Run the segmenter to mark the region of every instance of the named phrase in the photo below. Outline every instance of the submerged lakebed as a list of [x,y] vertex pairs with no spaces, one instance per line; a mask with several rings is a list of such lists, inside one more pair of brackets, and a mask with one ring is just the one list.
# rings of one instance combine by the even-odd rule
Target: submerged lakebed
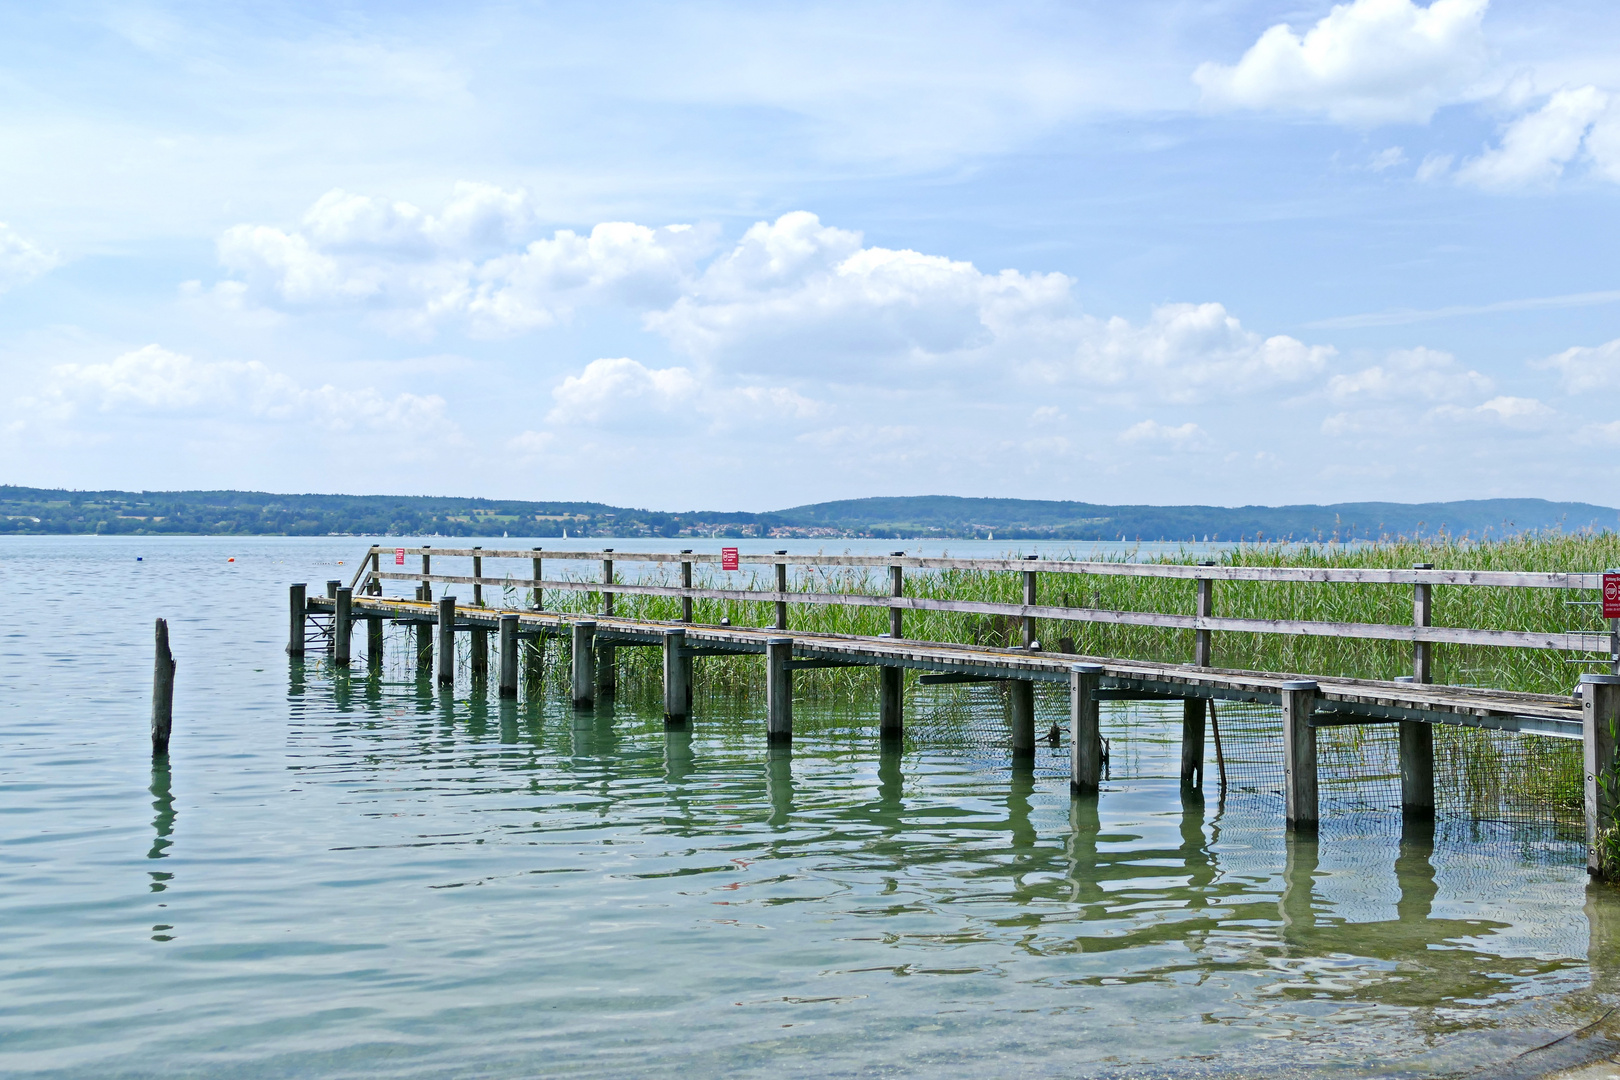
[[[1176,785],[1180,706],[1110,702],[1103,721],[1115,761],[1099,800],[1070,800],[1059,750],[1043,749],[1033,771],[1009,766],[999,698],[988,688],[918,688],[907,699],[908,738],[896,752],[878,747],[875,693],[799,700],[791,752],[766,750],[762,702],[699,687],[693,723],[666,731],[654,695],[625,686],[616,702],[576,714],[556,683],[536,699],[505,703],[463,678],[449,695],[395,662],[378,678],[284,657],[286,583],[350,576],[365,540],[65,537],[0,539],[0,577],[20,612],[0,647],[0,915],[0,1069],[10,1076],[624,1076],[647,1075],[982,1076],[1469,1075],[1588,1025],[1619,999],[1620,895],[1587,882],[1580,839],[1555,822],[1442,819],[1431,829],[1404,829],[1397,813],[1344,800],[1312,842],[1286,835],[1279,800],[1263,782],[1184,800]],[[178,664],[173,755],[154,769],[147,743],[152,618],[168,617]],[[1556,1064],[1571,1040],[1511,1067]],[[1064,702],[1042,697],[1042,727]]]

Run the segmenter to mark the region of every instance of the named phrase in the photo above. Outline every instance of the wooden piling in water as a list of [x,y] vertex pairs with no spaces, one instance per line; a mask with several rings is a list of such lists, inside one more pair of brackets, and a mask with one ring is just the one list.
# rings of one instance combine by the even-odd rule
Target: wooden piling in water
[[333,622],[334,664],[347,667],[351,659],[352,637],[352,590],[347,587],[339,587],[336,591]]
[[[610,698],[616,696],[616,647],[610,643],[596,645],[597,653],[595,660],[596,696]],[[614,592],[604,587],[601,596],[602,616],[610,618],[614,615]],[[613,585],[614,565],[611,558],[602,559],[602,580],[605,587]],[[614,549],[604,548],[604,553],[611,553]]]
[[373,672],[379,672],[383,666],[384,652],[384,625],[381,617],[372,615],[366,617],[367,629],[367,655],[368,669]]
[[489,671],[488,631],[481,627],[474,627],[469,630],[470,638],[470,672],[475,679],[486,679]]
[[766,642],[766,678],[767,742],[772,743],[791,743],[793,734],[792,693],[792,671],[787,666],[792,657],[793,639],[789,637],[771,637]]
[[155,656],[151,719],[151,732],[152,750],[154,757],[167,755],[172,731],[172,713],[174,680],[176,665],[170,646],[167,621],[159,617],[155,624]]
[[690,691],[687,683],[690,658],[685,655],[685,631],[679,627],[663,631],[663,657],[664,718],[667,724],[684,722],[689,716]]
[[592,708],[595,700],[594,639],[596,624],[590,621],[578,621],[571,625],[571,663],[572,701],[575,708]]
[[1603,856],[1606,834],[1616,827],[1620,796],[1620,766],[1616,759],[1617,729],[1620,725],[1620,674],[1582,674],[1579,687],[1582,708],[1584,801],[1589,873],[1601,877],[1620,876],[1620,869]]
[[1007,708],[1011,739],[1011,752],[1015,759],[1034,758],[1036,751],[1034,708],[1034,685],[1032,681],[1024,679],[1007,680]]
[[528,647],[523,649],[525,664],[525,682],[526,692],[532,700],[540,695],[543,685],[544,678],[546,639],[545,634],[536,634],[527,642]]
[[1182,752],[1181,758],[1180,785],[1185,790],[1202,789],[1205,756],[1206,702],[1200,698],[1185,698],[1183,703]]
[[1284,734],[1285,796],[1287,827],[1302,832],[1314,832],[1318,826],[1319,816],[1316,730],[1309,722],[1314,712],[1318,685],[1314,680],[1288,680],[1281,684]]
[[286,652],[291,657],[303,658],[305,652],[305,646],[307,603],[306,597],[307,583],[295,583],[289,586],[289,634]]
[[519,617],[516,613],[508,612],[499,615],[499,696],[503,698],[516,698],[518,693],[518,639]]
[[1095,795],[1099,790],[1102,777],[1102,749],[1100,731],[1100,712],[1099,685],[1104,669],[1101,664],[1072,664],[1070,671],[1071,794],[1084,796]]
[[455,597],[446,594],[438,602],[438,668],[437,681],[442,686],[453,686],[455,671],[455,647],[454,634],[456,615],[455,610],[456,604]]
[[[879,739],[896,740],[903,738],[904,724],[904,669],[897,667],[882,667],[880,671],[879,713]],[[892,606],[889,610],[889,636],[894,639],[903,638],[903,610]],[[903,567],[893,564],[889,569],[891,597],[903,596]],[[904,552],[893,552],[893,556],[901,556]]]
[[[1432,819],[1435,813],[1433,733],[1431,724],[1417,721],[1403,720],[1398,722],[1398,737],[1403,815],[1415,821]],[[1413,642],[1413,670],[1411,681],[1424,684],[1432,682],[1432,645],[1428,642]],[[1432,585],[1418,582],[1414,587],[1413,622],[1415,626],[1432,626]],[[1413,570],[1433,570],[1433,563],[1414,563]]]

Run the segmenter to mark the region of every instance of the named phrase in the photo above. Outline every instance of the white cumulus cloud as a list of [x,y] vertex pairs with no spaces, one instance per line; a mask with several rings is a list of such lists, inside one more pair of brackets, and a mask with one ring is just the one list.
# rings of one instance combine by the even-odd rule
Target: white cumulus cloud
[[1567,165],[1578,157],[1593,125],[1610,110],[1610,96],[1594,86],[1556,91],[1542,107],[1513,121],[1504,131],[1500,145],[1465,163],[1457,170],[1457,180],[1484,188],[1507,189],[1550,183],[1560,176]]
[[1205,62],[1192,76],[1209,104],[1216,107],[1318,112],[1343,123],[1370,124],[1397,121],[1426,122],[1440,106],[1468,98],[1490,59],[1481,25],[1489,0],[1434,0],[1427,8],[1407,0],[1355,0],[1335,7],[1302,35],[1281,22],[1267,29],[1234,66]]
[[1561,388],[1568,394],[1578,394],[1620,387],[1620,338],[1594,347],[1576,346],[1540,361],[1534,366],[1559,372]]

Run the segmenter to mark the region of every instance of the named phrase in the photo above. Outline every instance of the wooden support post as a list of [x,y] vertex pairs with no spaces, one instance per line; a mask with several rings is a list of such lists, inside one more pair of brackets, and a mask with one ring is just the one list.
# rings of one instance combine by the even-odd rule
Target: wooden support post
[[[1200,629],[1195,631],[1194,665],[1200,667],[1212,667],[1212,631]],[[1201,618],[1210,618],[1213,614],[1213,579],[1197,579],[1196,614]],[[1213,560],[1200,562],[1200,565],[1214,566]]]
[[532,571],[532,580],[536,583],[532,590],[532,605],[533,610],[539,611],[544,609],[543,598],[543,590],[537,582],[543,581],[541,548],[535,546],[534,551]]
[[[473,586],[473,605],[479,607],[483,607],[482,578],[482,556],[475,553],[472,557],[473,571],[472,575],[474,579]],[[474,546],[472,550],[477,553],[482,551],[482,546]]]
[[1034,683],[1028,680],[1014,679],[1007,681],[1009,727],[1011,732],[1011,751],[1014,759],[1034,758],[1036,752],[1034,706]]
[[687,684],[690,657],[685,656],[685,631],[679,627],[663,631],[663,666],[664,718],[666,723],[682,723],[689,717],[690,694]]
[[[1413,643],[1413,681],[1426,684],[1432,682],[1432,643],[1419,641]],[[1425,583],[1414,584],[1414,603],[1413,626],[1430,627],[1432,618],[1432,586]],[[1413,564],[1413,570],[1433,569],[1432,563]]]
[[352,589],[340,586],[336,592],[333,623],[334,655],[334,663],[340,666],[347,666],[351,659],[352,637]]
[[334,579],[327,582],[326,591],[327,598],[335,600],[338,589],[343,585],[340,580]]
[[525,692],[531,699],[539,697],[543,686],[545,662],[546,636],[542,633],[534,635],[527,648],[523,650],[525,661]]
[[1604,853],[1614,847],[1612,832],[1617,826],[1617,810],[1620,806],[1620,766],[1616,761],[1617,731],[1620,727],[1620,674],[1583,674],[1579,688],[1582,705],[1586,835],[1588,847],[1588,873],[1607,879],[1620,878],[1620,868],[1612,857],[1606,857]]
[[[614,598],[613,593],[604,587],[601,596],[601,614],[605,617],[613,617]],[[613,560],[605,557],[602,561],[602,581],[604,586],[610,586],[613,582]],[[611,553],[613,549],[603,549],[605,553]]]
[[431,583],[428,579],[431,572],[429,545],[424,545],[421,556],[422,562],[422,578],[419,599],[425,602],[432,602],[432,588]]
[[[787,592],[787,563],[774,563],[774,575],[775,591],[780,594]],[[787,630],[787,603],[779,599],[775,604],[775,619],[774,628],[783,631]],[[774,551],[778,556],[787,554],[786,549]]]
[[772,743],[791,743],[793,730],[792,699],[792,671],[786,666],[792,656],[793,639],[789,637],[772,637],[766,643],[767,682],[766,686],[767,720],[767,742]]
[[470,638],[470,671],[474,679],[487,679],[489,668],[488,631],[480,627],[473,627],[469,630]]
[[1204,770],[1206,719],[1206,702],[1200,698],[1185,698],[1183,702],[1183,719],[1180,785],[1183,790],[1197,790],[1202,788]]
[[1317,693],[1317,683],[1312,680],[1289,680],[1281,684],[1284,731],[1286,820],[1288,828],[1304,832],[1315,832],[1319,819],[1316,730],[1310,725]]
[[438,657],[437,680],[440,685],[453,686],[454,682],[456,656],[454,634],[456,615],[455,609],[456,603],[454,596],[446,595],[439,600],[438,609]]
[[414,624],[414,637],[416,653],[416,669],[419,675],[424,675],[433,669],[433,652],[431,624],[425,621],[419,621]]
[[1433,730],[1431,724],[1418,721],[1403,720],[1398,722],[1399,756],[1401,780],[1403,817],[1414,821],[1432,819],[1435,814]]
[[294,583],[289,586],[289,635],[286,650],[287,654],[292,657],[303,658],[305,651],[306,617],[307,607],[306,592],[308,583]]
[[167,756],[172,730],[172,711],[174,680],[176,664],[170,648],[167,620],[159,618],[155,624],[155,659],[151,717],[151,734],[153,757]]
[[[1037,574],[1033,571],[1023,571],[1023,603],[1027,606],[1034,606],[1037,602]],[[1023,618],[1023,647],[1028,650],[1034,645],[1036,638],[1036,624],[1033,616],[1027,616]],[[1032,555],[1024,557],[1028,560],[1035,560],[1037,556]],[[1033,753],[1033,745],[1030,752]]]
[[594,639],[596,624],[590,621],[580,621],[572,624],[571,654],[572,696],[574,707],[583,709],[593,707],[595,698]]
[[373,672],[378,672],[382,669],[384,656],[384,629],[382,617],[369,614],[366,618],[367,626],[367,656],[368,668]]
[[904,669],[897,667],[881,667],[880,672],[880,697],[879,736],[885,740],[897,740],[903,737]]
[[519,616],[513,612],[501,613],[499,621],[499,696],[503,698],[516,698],[518,694],[518,640]]
[[[903,637],[903,609],[896,607],[889,607],[889,633],[892,638],[898,639]],[[890,572],[890,596],[895,597],[900,597],[904,595],[903,588],[903,567],[899,565],[894,565],[889,568]],[[891,553],[895,556],[904,556],[904,551]]]
[[[681,597],[681,621],[687,623],[693,622],[693,598],[689,595],[692,585],[692,562],[688,560],[683,560],[680,565],[681,569],[681,587],[689,594]],[[682,549],[680,554],[691,554],[692,549]]]
[[616,646],[609,643],[601,643],[596,646],[595,671],[597,682],[597,696],[609,698],[616,696]]
[[370,570],[371,576],[365,591],[371,595],[378,596],[382,595],[382,582],[380,576],[380,552],[374,549],[370,556]]
[[1096,664],[1074,664],[1070,669],[1071,795],[1094,795],[1099,791],[1102,774],[1102,747],[1100,731],[1100,710],[1099,687],[1104,666]]

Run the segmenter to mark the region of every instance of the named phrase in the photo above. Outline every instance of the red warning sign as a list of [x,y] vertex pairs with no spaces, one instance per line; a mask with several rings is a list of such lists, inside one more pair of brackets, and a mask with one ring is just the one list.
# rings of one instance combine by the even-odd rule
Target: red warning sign
[[394,553],[396,565],[404,565],[405,561],[405,548],[396,548]]
[[[734,571],[739,569],[739,553],[737,547],[723,547],[721,553],[722,561],[721,566],[724,571]],[[1620,584],[1617,585],[1617,596],[1620,596]],[[1616,575],[1616,582],[1620,583],[1620,575]]]
[[1603,574],[1602,585],[1602,607],[1603,617],[1609,619],[1620,619],[1620,573],[1607,572]]

